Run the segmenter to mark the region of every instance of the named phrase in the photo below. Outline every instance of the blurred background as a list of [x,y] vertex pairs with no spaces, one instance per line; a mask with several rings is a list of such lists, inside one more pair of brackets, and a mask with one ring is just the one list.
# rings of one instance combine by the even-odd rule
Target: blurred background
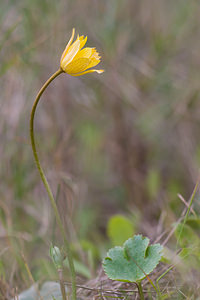
[[[25,255],[34,279],[41,280],[56,278],[55,271],[49,259],[48,251],[52,242],[62,247],[62,240],[56,227],[54,218],[48,198],[34,163],[29,136],[29,120],[34,98],[42,85],[59,66],[60,57],[75,27],[77,33],[89,36],[87,46],[95,46],[102,56],[101,68],[106,70],[102,75],[86,75],[82,77],[71,77],[64,73],[53,82],[43,95],[36,114],[35,125],[37,144],[41,161],[57,200],[58,206],[71,238],[74,254],[77,259],[80,275],[90,278],[95,276],[98,263],[112,243],[107,224],[113,215],[123,215],[131,222],[134,232],[145,234],[154,241],[179,218],[185,206],[177,195],[179,193],[188,201],[198,177],[200,158],[200,142],[199,138],[200,126],[199,84],[200,74],[200,9],[198,1],[146,0],[142,1],[98,0],[22,1],[5,0],[0,2],[0,188],[0,276],[3,286],[16,287],[20,290],[30,285],[20,253]],[[198,198],[194,205],[199,209]]]

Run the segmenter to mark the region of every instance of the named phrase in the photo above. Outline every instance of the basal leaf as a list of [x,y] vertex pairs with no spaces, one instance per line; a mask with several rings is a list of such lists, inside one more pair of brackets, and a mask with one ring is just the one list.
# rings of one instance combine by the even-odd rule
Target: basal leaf
[[134,237],[127,240],[123,245],[123,247],[115,247],[109,250],[106,257],[103,262],[103,267],[105,272],[110,279],[128,282],[136,282],[143,279],[152,272],[159,262],[161,258],[162,254],[161,253],[163,248],[160,244],[150,245],[149,247],[149,239],[140,235],[135,235]]

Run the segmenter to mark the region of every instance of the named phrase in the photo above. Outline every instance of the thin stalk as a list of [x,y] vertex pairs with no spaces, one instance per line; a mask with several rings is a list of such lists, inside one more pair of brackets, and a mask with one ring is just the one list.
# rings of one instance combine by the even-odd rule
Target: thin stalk
[[62,269],[58,269],[59,281],[61,291],[63,300],[68,300],[68,298],[66,294],[65,286],[63,278],[63,271]]
[[159,300],[160,300],[162,296],[159,284],[159,282],[171,269],[175,266],[172,266],[166,270],[163,274],[162,273],[160,277],[159,275],[159,277],[156,281],[157,288],[158,292]]
[[71,272],[72,286],[72,300],[76,300],[76,278],[73,260],[70,248],[70,244],[66,237],[66,233],[59,214],[55,199],[45,175],[40,163],[38,156],[35,142],[34,129],[34,118],[36,109],[39,101],[41,97],[45,90],[54,79],[63,72],[60,68],[47,80],[38,93],[36,97],[32,108],[30,120],[30,135],[32,148],[35,161],[42,180],[49,197],[55,216],[57,223],[62,235],[66,249],[68,257],[70,272]]
[[142,287],[141,282],[137,282],[137,287],[139,292],[140,298],[140,300],[145,300],[144,297],[144,295]]

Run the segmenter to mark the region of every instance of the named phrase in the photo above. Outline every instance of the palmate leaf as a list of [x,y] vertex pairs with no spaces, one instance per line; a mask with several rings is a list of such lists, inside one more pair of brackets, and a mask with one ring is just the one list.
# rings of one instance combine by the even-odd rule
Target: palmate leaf
[[103,261],[103,267],[105,272],[110,279],[115,280],[129,282],[136,282],[143,279],[155,269],[160,260],[162,255],[162,251],[163,247],[159,244],[149,245],[149,239],[140,235],[135,235],[134,237],[127,240],[123,245],[123,247],[115,247],[109,250],[106,257]]

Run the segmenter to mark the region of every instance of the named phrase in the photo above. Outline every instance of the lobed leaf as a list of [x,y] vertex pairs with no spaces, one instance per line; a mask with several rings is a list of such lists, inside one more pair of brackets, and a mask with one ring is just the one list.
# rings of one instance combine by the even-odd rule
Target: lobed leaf
[[129,239],[124,243],[122,247],[118,246],[113,248],[108,251],[107,256],[103,261],[103,267],[105,272],[110,279],[128,282],[136,282],[143,279],[155,269],[161,258],[162,254],[163,247],[159,244],[149,245],[149,239],[140,235],[135,235],[134,237]]

